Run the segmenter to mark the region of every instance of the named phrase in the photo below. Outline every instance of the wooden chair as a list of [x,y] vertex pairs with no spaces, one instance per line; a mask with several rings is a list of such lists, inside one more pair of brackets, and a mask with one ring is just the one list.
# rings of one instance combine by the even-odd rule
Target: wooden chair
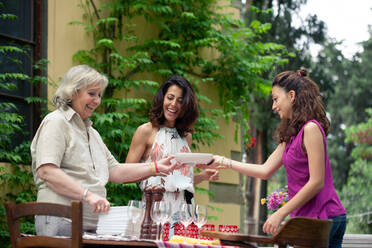
[[[68,247],[73,248],[78,248],[82,247],[82,203],[79,201],[73,201],[71,206],[67,206],[59,204],[36,202],[32,202],[17,204],[10,202],[5,203],[8,224],[11,243],[13,248],[34,247],[41,247],[64,248]],[[31,216],[33,215],[45,215],[69,218],[72,220],[72,234],[71,238],[61,237],[42,236],[32,235],[21,235],[19,225],[18,219],[22,217]]]
[[222,244],[231,245],[236,245],[244,247],[256,247],[251,243],[266,244],[277,244],[281,248],[287,247],[288,244],[297,247],[315,247],[324,248],[328,247],[329,236],[332,225],[332,220],[324,220],[301,217],[294,217],[285,222],[279,229],[278,233],[272,236],[251,235],[222,233],[207,231],[201,231],[202,235],[220,239]]

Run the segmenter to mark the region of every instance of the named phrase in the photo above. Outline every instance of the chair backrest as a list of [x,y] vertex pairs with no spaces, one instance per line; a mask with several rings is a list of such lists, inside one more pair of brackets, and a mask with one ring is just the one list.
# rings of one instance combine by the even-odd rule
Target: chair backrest
[[332,221],[328,220],[314,219],[302,217],[295,217],[290,219],[280,228],[278,233],[271,238],[278,244],[286,244],[298,246],[315,247],[328,247],[329,237],[332,225]]
[[[82,247],[82,203],[79,201],[73,201],[70,207],[68,206],[59,204],[39,202],[30,202],[18,204],[11,202],[5,203],[8,224],[11,243],[13,248],[30,247],[51,247],[56,248],[63,247],[78,248]],[[19,223],[18,219],[22,217],[32,216],[35,215],[42,215],[55,216],[69,218],[72,220],[72,234],[71,238],[32,235],[28,236],[22,236],[20,232]]]

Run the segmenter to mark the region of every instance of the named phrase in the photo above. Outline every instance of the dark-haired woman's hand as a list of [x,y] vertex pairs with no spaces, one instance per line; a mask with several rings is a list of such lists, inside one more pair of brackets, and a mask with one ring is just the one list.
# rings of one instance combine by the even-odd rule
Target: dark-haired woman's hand
[[197,164],[195,165],[197,168],[205,170],[206,169],[210,168],[212,167],[208,167],[214,163],[215,159],[214,158],[207,164]]
[[219,171],[214,169],[207,169],[200,173],[203,174],[203,179],[206,181],[215,181],[219,179]]
[[216,155],[215,156],[214,154],[213,159],[209,164],[205,165],[203,165],[197,164],[196,167],[202,169],[224,169],[228,168],[228,164],[227,164],[230,160],[222,156]]
[[263,232],[274,235],[278,230],[280,224],[284,218],[279,211],[278,211],[269,216],[269,217],[266,221],[263,226]]

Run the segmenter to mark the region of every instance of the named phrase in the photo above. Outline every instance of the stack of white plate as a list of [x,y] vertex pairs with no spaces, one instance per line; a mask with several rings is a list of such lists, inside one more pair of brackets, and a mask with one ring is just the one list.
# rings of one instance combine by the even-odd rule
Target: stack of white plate
[[97,234],[121,235],[130,235],[133,231],[133,222],[132,224],[129,208],[128,206],[118,206],[114,207],[110,207],[109,213],[103,213],[99,215],[97,227]]

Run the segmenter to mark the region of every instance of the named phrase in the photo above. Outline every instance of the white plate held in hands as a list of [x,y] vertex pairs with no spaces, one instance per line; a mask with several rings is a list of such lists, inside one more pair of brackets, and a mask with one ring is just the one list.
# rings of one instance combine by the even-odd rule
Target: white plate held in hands
[[206,164],[210,163],[213,159],[213,154],[207,153],[177,153],[173,156],[175,156],[175,158],[179,163],[191,165],[200,164]]

